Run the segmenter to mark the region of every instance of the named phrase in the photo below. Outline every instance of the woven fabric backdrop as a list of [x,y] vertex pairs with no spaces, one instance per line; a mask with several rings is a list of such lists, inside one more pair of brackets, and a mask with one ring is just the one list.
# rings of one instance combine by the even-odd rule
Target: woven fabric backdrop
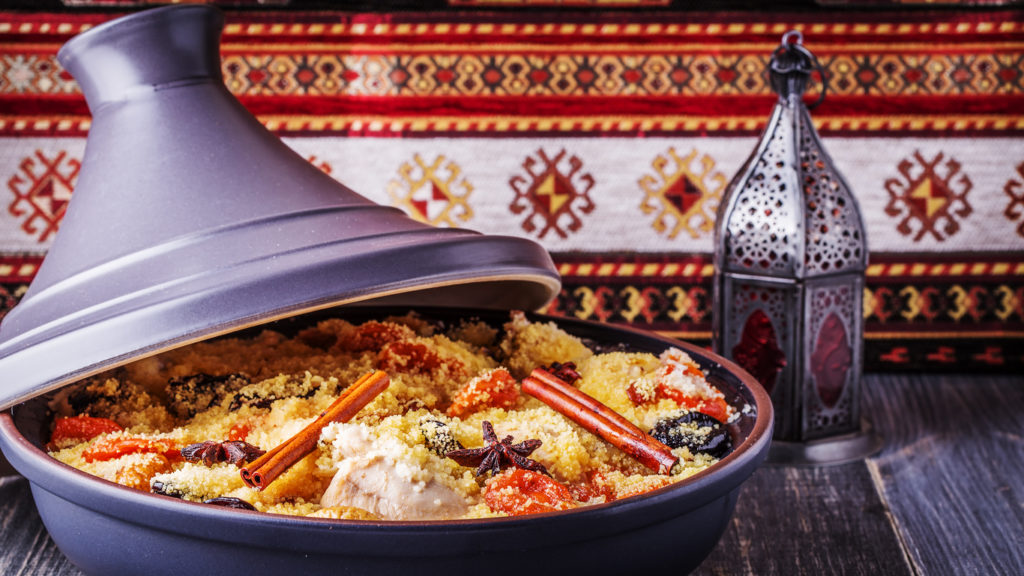
[[[712,228],[722,191],[756,144],[774,101],[766,75],[768,58],[786,30],[798,29],[827,72],[829,98],[812,113],[825,145],[859,199],[867,226],[871,260],[864,297],[866,369],[1019,370],[1024,367],[1024,30],[1021,11],[975,11],[796,14],[723,13],[451,12],[385,14],[228,12],[222,50],[224,80],[245,106],[310,162],[378,203],[398,206],[429,223],[533,238],[552,251],[565,287],[548,312],[651,329],[707,344],[710,338]],[[0,13],[0,318],[25,291],[56,232],[75,184],[91,119],[77,86],[54,58],[64,40],[114,15]]]

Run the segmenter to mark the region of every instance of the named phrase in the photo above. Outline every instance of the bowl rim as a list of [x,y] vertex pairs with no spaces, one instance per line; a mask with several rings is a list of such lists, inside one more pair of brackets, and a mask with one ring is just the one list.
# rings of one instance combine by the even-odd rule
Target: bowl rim
[[[343,531],[368,536],[416,536],[443,528],[448,532],[511,532],[541,524],[568,527],[610,516],[621,517],[623,511],[636,508],[657,512],[638,524],[645,525],[679,515],[729,492],[738,487],[766,457],[774,418],[771,400],[764,388],[747,372],[731,361],[693,344],[626,326],[526,312],[531,321],[552,321],[571,334],[596,331],[632,341],[638,339],[668,347],[675,346],[696,357],[704,370],[720,370],[732,375],[753,400],[754,425],[741,443],[717,463],[684,479],[654,490],[614,501],[570,510],[511,517],[447,520],[344,520],[285,515],[212,506],[128,488],[81,471],[51,457],[19,429],[15,417],[19,410],[42,404],[45,397],[38,397],[0,413],[0,445],[13,465],[35,485],[59,496],[71,490],[87,498],[72,502],[92,511],[134,523],[149,525],[167,515],[172,517],[189,516],[199,525],[211,523],[204,537],[228,542],[249,543],[242,529],[237,536],[216,528],[224,523],[235,524],[239,527],[279,529],[316,533]],[[508,315],[508,311],[441,307],[367,306],[332,310],[286,319],[282,322],[308,322],[323,317],[384,316],[389,312],[414,310],[428,318],[437,313],[469,317]],[[631,529],[629,523],[602,522],[612,533]],[[420,554],[424,551],[395,548],[396,555]],[[145,522],[131,515],[137,511],[145,511],[152,516]],[[276,323],[253,328],[275,329]],[[109,498],[123,505],[109,507]]]

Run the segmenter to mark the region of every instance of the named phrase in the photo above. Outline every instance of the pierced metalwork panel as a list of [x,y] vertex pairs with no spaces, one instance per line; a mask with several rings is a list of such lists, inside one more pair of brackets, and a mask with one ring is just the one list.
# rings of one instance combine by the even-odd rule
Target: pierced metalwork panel
[[836,433],[851,432],[859,427],[858,400],[861,354],[860,306],[856,300],[861,297],[862,287],[854,278],[847,276],[845,281],[808,285],[805,316],[808,320],[807,333],[804,345],[805,363],[802,395],[804,400],[803,438],[808,440]]
[[737,185],[742,187],[733,192],[737,197],[725,215],[724,232],[725,263],[728,269],[748,273],[761,273],[777,276],[798,276],[803,265],[798,256],[802,240],[802,208],[798,202],[797,166],[792,165],[796,158],[793,111],[780,103],[776,108],[751,171]]
[[866,238],[855,200],[843,179],[838,173],[817,137],[806,109],[802,109],[800,115],[801,119],[800,140],[800,158],[806,222],[805,272],[807,276],[833,273],[850,270],[864,270],[865,264]]
[[[799,415],[799,387],[793,385],[792,379],[801,373],[800,360],[796,355],[800,349],[797,343],[796,327],[790,323],[800,310],[798,289],[794,286],[773,285],[769,282],[749,282],[726,278],[723,292],[725,297],[722,351],[754,376],[768,391],[776,408],[775,438],[795,439],[800,432],[801,422]],[[746,359],[737,358],[737,353]]]

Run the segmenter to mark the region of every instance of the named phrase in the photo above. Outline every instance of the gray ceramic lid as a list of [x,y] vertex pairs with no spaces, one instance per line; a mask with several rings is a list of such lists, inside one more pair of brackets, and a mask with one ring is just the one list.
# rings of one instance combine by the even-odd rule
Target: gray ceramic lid
[[255,120],[224,87],[218,61],[221,12],[208,6],[192,5],[153,9],[104,24],[69,41],[57,57],[80,83],[94,118],[75,191],[56,239],[26,295],[0,326],[0,407],[4,408],[68,382],[158,352],[272,320],[322,308],[366,302],[394,304],[536,309],[550,301],[560,288],[559,277],[545,249],[523,238],[483,235],[467,230],[435,228],[410,219],[397,209],[380,206],[349,190],[299,157]]

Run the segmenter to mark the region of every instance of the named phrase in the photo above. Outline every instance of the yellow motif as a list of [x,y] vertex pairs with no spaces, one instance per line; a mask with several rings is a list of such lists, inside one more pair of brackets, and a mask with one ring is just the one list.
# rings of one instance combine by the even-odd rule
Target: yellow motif
[[1018,297],[1010,287],[1006,285],[1001,285],[996,288],[995,292],[999,297],[999,306],[995,313],[1001,320],[1006,321],[1013,315],[1015,310],[1021,309],[1021,303]]
[[573,295],[579,298],[580,305],[580,309],[575,312],[575,316],[585,320],[593,317],[600,304],[599,300],[592,290],[584,286],[582,286],[573,291]]
[[400,180],[391,180],[388,185],[388,193],[394,205],[403,209],[414,219],[437,226],[459,227],[456,221],[465,222],[472,218],[473,212],[467,201],[474,188],[462,175],[462,169],[453,161],[447,160],[444,155],[437,156],[429,166],[418,153],[413,158],[415,165],[406,162],[401,165],[398,170]]
[[624,308],[620,313],[621,316],[631,323],[635,322],[636,317],[640,315],[644,309],[644,301],[641,293],[635,286],[626,286],[621,293],[626,299]]
[[719,172],[714,172],[715,160],[706,154],[699,158],[699,169],[694,170],[693,166],[698,160],[698,151],[694,149],[682,159],[673,148],[669,148],[668,156],[658,155],[651,164],[657,175],[644,175],[638,182],[645,195],[640,207],[645,214],[657,213],[653,225],[655,232],[668,234],[668,239],[674,239],[684,230],[694,239],[710,233],[713,227],[717,208],[727,183],[727,177]]
[[906,309],[900,312],[901,316],[908,320],[912,320],[921,314],[921,296],[919,291],[912,286],[905,286],[900,292],[900,296],[905,297],[906,299]]
[[680,322],[691,310],[695,308],[696,302],[686,290],[678,286],[673,286],[666,291],[666,295],[673,297],[673,309],[668,312],[668,316],[676,322]]
[[947,295],[952,296],[952,305],[948,312],[949,316],[956,321],[960,321],[968,312],[970,307],[968,302],[967,293],[961,285],[954,285],[948,289]]

